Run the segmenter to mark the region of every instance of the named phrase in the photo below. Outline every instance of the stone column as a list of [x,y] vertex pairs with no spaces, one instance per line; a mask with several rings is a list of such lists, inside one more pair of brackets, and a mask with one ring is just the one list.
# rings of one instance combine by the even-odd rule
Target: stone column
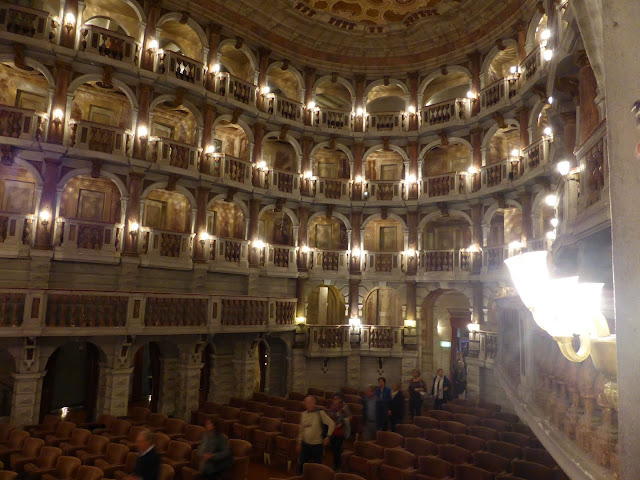
[[408,126],[410,131],[414,131],[418,130],[419,125],[418,118],[420,107],[418,103],[418,93],[419,81],[420,77],[419,72],[411,72],[408,74],[409,92],[409,106],[415,107],[415,113],[411,114],[410,115],[407,108],[407,112],[409,115],[409,122]]
[[358,256],[354,255],[354,249],[361,249],[361,235],[362,211],[351,211],[352,237],[351,246],[350,269],[351,273],[360,273],[360,268],[362,253]]
[[362,200],[363,196],[363,183],[355,183],[355,179],[359,177],[364,181],[363,168],[362,162],[364,151],[364,147],[362,142],[355,142],[353,145],[353,155],[354,159],[353,166],[353,180],[354,180],[352,192],[352,199],[355,201]]
[[574,151],[576,146],[577,124],[576,116],[575,112],[562,112],[559,116],[563,126],[564,148],[564,154],[567,160],[575,159]]
[[356,278],[351,278],[353,279],[349,279],[349,296],[348,300],[349,304],[349,317],[354,318],[359,316],[359,293],[360,279]]
[[234,396],[241,398],[246,398],[250,397],[254,390],[254,386],[256,379],[255,371],[258,360],[258,348],[249,341],[237,341],[234,347],[233,362],[233,369],[235,380]]
[[150,44],[155,38],[157,29],[156,26],[160,13],[160,7],[159,3],[151,4],[147,18],[147,22],[144,35],[143,47],[141,53],[141,63],[140,61],[141,68],[149,71],[153,71],[156,52],[150,49]]
[[579,89],[580,107],[579,111],[580,119],[580,139],[579,144],[582,145],[590,136],[600,123],[600,117],[598,108],[596,104],[597,91],[598,87],[596,78],[585,50],[582,50],[576,53],[576,63],[580,68],[578,76],[579,82]]
[[297,392],[305,393],[307,389],[306,357],[303,349],[296,348],[292,350],[290,363],[291,369],[291,390]]
[[[140,84],[139,101],[139,105],[137,119],[137,127],[134,133],[133,157],[142,160],[146,160],[148,140],[148,135],[151,135],[150,114],[150,106],[153,96],[153,86],[146,84]],[[138,134],[141,126],[147,128],[147,137],[141,139]]]
[[630,88],[640,77],[640,64],[636,55],[640,48],[637,21],[640,16],[640,3],[635,0],[602,0],[603,49],[604,75],[606,82],[606,110],[609,127],[607,131],[611,206],[614,300],[617,342],[619,408],[618,415],[619,479],[640,478],[640,444],[637,440],[640,436],[640,416],[638,412],[638,399],[640,395],[640,384],[638,380],[638,346],[640,342],[640,330],[637,326],[637,317],[640,310],[640,296],[637,289],[640,279],[640,257],[637,253],[637,240],[640,236],[640,210],[637,206],[637,197],[633,192],[640,191],[640,177],[637,173],[638,158],[634,158],[640,137],[629,110],[640,96],[637,88]]
[[120,416],[127,414],[130,392],[131,377],[134,369],[131,367],[121,367],[113,368],[102,362],[99,366],[99,388],[96,409],[96,415],[105,414]]
[[256,121],[253,128],[254,138],[253,152],[252,157],[252,161],[254,166],[253,171],[252,181],[254,186],[260,186],[260,174],[255,165],[262,160],[263,141],[265,130],[265,124]]
[[[69,81],[71,76],[72,68],[70,64],[59,61],[55,62],[56,72],[56,79],[54,92],[51,113],[50,111],[51,119],[49,126],[48,142],[52,143],[63,144],[65,133],[65,128],[67,121],[67,114],[66,110],[67,104],[67,96]],[[62,113],[62,118],[53,118],[55,113],[59,109]],[[66,31],[65,26],[62,31]]]
[[144,178],[144,174],[135,172],[130,172],[129,177],[129,200],[126,209],[125,223],[122,235],[123,235],[122,243],[124,244],[123,255],[133,256],[137,255],[138,238],[139,234],[138,232],[131,233],[130,229],[133,224],[140,225],[141,219],[141,209],[140,202],[142,191],[142,183]]
[[304,178],[304,175],[308,172],[312,171],[311,162],[311,152],[313,148],[314,141],[312,136],[304,136],[302,139],[302,149],[301,168],[301,172],[303,175],[301,182],[301,194],[303,195],[312,196],[311,180]]
[[411,210],[407,212],[408,239],[408,249],[415,251],[416,254],[412,256],[405,256],[406,267],[405,270],[407,275],[416,275],[417,271],[418,259],[419,254],[418,249],[418,230],[419,212],[416,210]]
[[209,36],[209,46],[207,64],[207,73],[205,85],[207,90],[210,91],[215,92],[215,74],[213,70],[214,65],[218,64],[218,49],[221,38],[221,32],[222,26],[213,22],[210,23],[208,28]]
[[419,174],[418,164],[419,148],[419,140],[410,140],[408,144],[409,164],[409,171],[408,173],[410,177],[415,178],[415,182],[407,183],[408,194],[407,197],[408,200],[414,200],[418,198],[418,182],[420,177]]
[[481,179],[482,157],[482,136],[483,132],[481,128],[475,128],[470,131],[470,135],[472,148],[472,164],[476,169],[478,173],[474,174],[472,177],[472,191],[478,191],[481,187]]
[[[181,353],[178,366],[178,392],[175,411],[176,417],[189,422],[192,410],[197,410],[199,403],[200,375],[203,364],[199,359],[200,355],[196,355],[189,353]],[[188,347],[193,351],[193,345]]]
[[42,391],[42,384],[46,371],[29,373],[13,373],[13,389],[11,415],[11,424],[18,428],[39,423],[41,397]]
[[523,106],[518,108],[516,112],[518,115],[520,127],[520,148],[523,149],[531,143],[529,135],[529,120],[530,110],[527,106]]
[[207,400],[216,403],[227,403],[233,395],[233,390],[235,382],[233,356],[229,355],[213,354],[211,358],[210,389],[207,396]]
[[196,237],[195,235],[194,244],[195,252],[194,261],[201,262],[205,262],[208,258],[207,252],[205,250],[208,246],[206,242],[202,246],[200,243],[201,238],[204,233],[207,233],[207,211],[210,189],[209,187],[199,186],[197,189],[197,209],[195,227]]
[[302,247],[308,246],[308,226],[309,208],[302,204],[298,209],[299,224],[298,233],[298,269],[301,271],[307,271],[308,262],[307,261],[308,253],[302,253]]
[[361,358],[359,352],[352,352],[346,359],[347,363],[346,368],[347,373],[346,378],[347,387],[352,388],[357,388],[359,389],[363,387],[361,383]]
[[417,285],[415,279],[406,279],[406,320],[417,320]]
[[264,111],[265,107],[264,96],[263,98],[262,91],[263,87],[267,86],[267,69],[268,69],[271,50],[261,47],[258,51],[259,61],[258,59],[259,65],[258,80],[257,85],[256,102],[258,110]]
[[[169,416],[176,416],[177,399],[179,392],[179,362],[177,357],[160,357],[160,369],[159,394],[157,410],[159,413],[163,413]],[[196,388],[196,393],[198,392],[198,388]]]
[[364,110],[365,107],[364,102],[364,92],[366,80],[366,76],[363,74],[355,74],[355,106],[354,111],[356,115],[354,119],[354,127],[353,125],[354,132],[363,132],[364,128],[364,115],[357,115],[358,110],[360,109]]
[[[36,230],[34,246],[39,249],[52,249],[52,236],[56,220],[57,204],[57,184],[61,163],[61,159],[44,158],[45,168],[43,186],[38,211],[39,216],[36,220]],[[49,213],[49,219],[43,220],[41,217],[45,211]]]
[[[472,244],[480,247],[481,249],[484,245],[483,230],[482,219],[483,221],[483,208],[482,204],[473,204],[471,207],[472,229]],[[474,274],[479,274],[482,267],[482,252],[471,253],[472,257],[472,270]]]
[[473,319],[474,323],[483,324],[484,322],[484,300],[483,285],[481,281],[477,281],[472,283],[473,291],[473,300],[472,311]]
[[481,63],[481,56],[480,52],[476,52],[471,53],[469,57],[471,74],[472,76],[472,90],[476,95],[476,99],[472,101],[472,105],[471,112],[472,116],[478,115],[480,108],[480,103],[479,94],[481,90],[481,81],[480,77]]
[[[64,14],[62,20],[62,24],[60,28],[60,45],[70,49],[75,49],[75,42],[77,31],[78,17],[79,13],[78,4],[78,0],[66,0],[64,4]],[[72,15],[75,20],[71,28],[67,28],[66,23],[66,19],[67,15]]]
[[[261,206],[261,202],[259,198],[251,198],[249,201],[249,232],[248,238],[249,242],[252,242],[258,238],[258,232],[259,214]],[[254,248],[253,249],[250,243],[249,250],[249,265],[257,268],[259,260]]]
[[520,200],[522,207],[522,234],[526,242],[532,241],[534,237],[533,230],[532,207],[533,198],[530,192],[526,192],[520,195]]
[[305,304],[306,300],[305,295],[305,290],[306,278],[302,277],[296,277],[296,294],[297,300],[296,313],[296,317],[305,317]]
[[[208,146],[213,145],[214,136],[213,131],[213,126],[215,119],[217,110],[215,106],[207,102],[204,107],[203,119],[202,150],[200,165],[200,173],[210,174],[212,173],[211,166],[211,160],[206,152]],[[222,176],[224,172],[220,172],[220,176]]]
[[528,24],[522,21],[517,23],[516,27],[517,31],[518,56],[519,63],[522,63],[525,59],[527,55],[526,48],[527,34]]
[[[314,97],[314,92],[313,90],[315,81],[315,77],[316,69],[311,67],[305,67],[304,72],[305,89],[304,108],[305,108],[304,121],[305,125],[311,125],[312,115],[312,110],[308,108]],[[305,172],[304,168],[302,171]]]

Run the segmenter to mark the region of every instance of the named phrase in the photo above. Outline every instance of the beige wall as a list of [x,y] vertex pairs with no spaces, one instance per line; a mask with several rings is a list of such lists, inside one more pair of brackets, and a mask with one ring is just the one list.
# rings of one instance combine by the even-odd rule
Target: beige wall
[[120,199],[120,192],[116,185],[110,180],[105,178],[92,178],[88,176],[77,176],[68,181],[63,190],[60,207],[60,216],[67,218],[81,218],[86,220],[116,223],[120,221],[121,212]]

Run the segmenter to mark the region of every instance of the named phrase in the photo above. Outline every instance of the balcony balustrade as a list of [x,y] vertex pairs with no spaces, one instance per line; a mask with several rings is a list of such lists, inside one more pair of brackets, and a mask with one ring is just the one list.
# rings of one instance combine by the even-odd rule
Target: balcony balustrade
[[426,177],[422,181],[423,187],[422,192],[427,198],[436,197],[465,194],[471,192],[470,176],[465,173],[459,173],[453,172],[448,174]]
[[124,293],[120,291],[78,291],[31,289],[0,289],[0,332],[4,337],[76,335],[83,333],[94,335],[135,334],[144,332],[171,333],[205,333],[229,330],[237,330],[261,332],[271,330],[294,330],[297,299],[285,298],[178,294],[168,293]]
[[606,123],[603,122],[577,150],[576,155],[580,169],[580,197],[578,203],[578,210],[580,213],[592,205],[599,204],[604,200],[608,200],[608,172],[609,168],[608,163],[607,132]]
[[248,186],[252,186],[252,176],[253,164],[248,161],[238,159],[238,158],[226,155],[218,155],[210,159],[209,174],[215,177],[222,178],[225,180]]
[[356,350],[366,355],[387,356],[401,356],[403,349],[403,332],[405,328],[399,327],[363,325],[358,327],[352,327],[348,325],[305,325],[307,337],[306,354],[312,357],[328,357],[347,356]]
[[499,80],[498,80],[480,91],[480,95],[481,109],[486,110],[492,109],[501,106],[506,105],[507,101],[515,97],[518,93],[519,82],[517,76],[510,76]]
[[384,351],[390,352],[393,356],[394,353],[398,355],[402,355],[402,333],[403,327],[373,326],[363,325],[361,328],[361,335],[360,350],[368,351],[372,353]]
[[287,98],[283,96],[272,94],[268,94],[266,97],[266,113],[288,120],[296,122],[303,122],[304,105],[301,103]]
[[349,269],[349,251],[342,250],[311,249],[308,255],[309,259],[309,267],[313,273],[317,273],[321,274],[329,272],[334,272],[343,274],[347,274]]
[[163,74],[170,78],[173,78],[196,85],[203,85],[203,71],[204,65],[200,62],[175,52],[167,50],[158,52],[157,57],[156,72]]
[[365,127],[365,132],[401,132],[406,130],[408,125],[407,118],[405,114],[401,112],[381,112],[379,113],[371,113],[366,116]]
[[346,356],[351,352],[350,335],[351,326],[345,325],[332,326],[328,325],[310,325],[307,326],[308,332],[307,355],[312,356]]
[[71,128],[69,141],[69,145],[76,148],[98,152],[123,156],[127,156],[130,152],[130,148],[132,144],[132,133],[128,130],[118,127],[110,126],[82,120],[72,120],[70,123]]
[[521,172],[528,172],[540,166],[548,165],[549,159],[549,151],[551,139],[548,137],[542,137],[523,149],[522,153]]
[[471,117],[471,100],[463,98],[455,98],[420,108],[420,123],[422,128],[427,128],[433,126],[439,126],[444,127],[450,125],[460,124]]
[[44,141],[48,127],[49,118],[46,113],[34,110],[20,108],[4,105],[0,105],[0,136],[26,140],[31,140]]
[[143,265],[151,265],[159,266],[166,265],[176,267],[191,268],[191,264],[193,243],[193,235],[189,233],[179,233],[150,228],[151,227],[141,227],[138,233],[139,237],[139,248]]
[[501,245],[497,246],[487,246],[483,247],[483,271],[493,271],[502,270],[504,267],[504,260],[510,257],[510,245]]
[[365,192],[369,193],[368,200],[391,201],[399,201],[403,199],[402,190],[402,182],[399,180],[395,181],[373,180],[368,180],[365,186]]
[[15,257],[27,252],[32,245],[34,236],[35,219],[34,215],[24,214],[0,213],[0,257]]
[[221,72],[216,75],[216,92],[227,99],[227,101],[236,102],[245,105],[255,105],[256,101],[256,94],[257,88],[255,85],[245,81],[226,72]]
[[264,248],[267,250],[266,266],[268,270],[273,269],[278,271],[291,272],[297,272],[296,252],[297,247],[293,246],[273,245],[268,245]]
[[523,164],[523,163],[517,160],[506,159],[500,162],[482,167],[481,174],[482,188],[488,188],[495,187],[516,179],[521,175],[520,170]]
[[496,359],[498,352],[498,334],[493,332],[483,331],[476,332],[469,332],[469,348],[468,357],[471,358],[486,362],[492,362]]
[[136,65],[138,64],[141,48],[141,43],[131,37],[93,25],[84,25],[80,32],[80,50],[86,52],[125,62]]
[[321,199],[343,200],[348,201],[351,196],[351,183],[349,179],[341,179],[319,178],[314,181],[315,187],[315,197]]
[[318,127],[322,129],[344,131],[352,131],[353,126],[352,119],[352,115],[350,111],[345,111],[329,109],[324,107],[316,109],[312,113],[311,122],[313,126]]
[[91,261],[99,261],[100,256],[105,261],[117,262],[119,257],[123,228],[122,224],[117,224],[59,217],[55,223],[54,239],[55,255],[58,259],[67,259],[82,260],[87,257]]
[[544,61],[541,49],[542,48],[538,47],[529,54],[523,61],[520,65],[521,75],[521,82],[524,83],[528,82],[536,76],[536,74],[542,71],[544,67]]
[[60,26],[60,21],[45,11],[23,6],[12,4],[0,3],[0,31],[4,31],[13,34],[50,42],[57,38]]
[[199,161],[202,149],[194,145],[181,142],[167,138],[160,137],[155,141],[151,141],[148,150],[148,155],[149,161],[162,165],[166,165],[191,171],[195,173],[199,171]]
[[248,256],[249,242],[245,240],[230,239],[218,237],[210,237],[208,241],[208,257],[210,268],[214,270],[219,269],[230,268],[235,272],[239,268],[248,269]]
[[380,273],[399,273],[402,265],[401,252],[366,252],[363,256],[363,266],[366,271],[371,274]]
[[285,171],[277,169],[270,169],[267,174],[266,181],[266,188],[278,192],[299,195],[300,187],[300,176],[298,173]]

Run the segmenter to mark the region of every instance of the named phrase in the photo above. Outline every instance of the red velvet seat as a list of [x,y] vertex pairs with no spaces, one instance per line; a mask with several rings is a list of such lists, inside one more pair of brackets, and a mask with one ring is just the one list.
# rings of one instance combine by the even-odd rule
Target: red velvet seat
[[478,467],[496,474],[506,473],[510,467],[510,460],[501,456],[488,452],[476,452],[472,454],[473,458],[473,464]]
[[47,472],[42,472],[42,480],[70,480],[76,476],[77,471],[81,465],[81,460],[75,457],[62,455],[58,457],[54,468]]
[[511,444],[516,445],[522,448],[529,446],[530,442],[530,437],[526,435],[513,432],[500,432],[499,437],[500,441],[506,442]]
[[22,449],[18,452],[9,454],[9,464],[12,470],[21,472],[23,467],[26,463],[35,462],[41,450],[45,445],[44,439],[29,437],[24,443]]
[[15,428],[12,424],[8,423],[0,423],[0,445],[6,444],[9,440],[9,436],[10,434]]
[[490,428],[499,432],[503,432],[508,431],[509,427],[508,423],[501,420],[488,418],[490,419],[483,419],[481,423],[484,426]]
[[96,458],[99,458],[103,455],[106,448],[109,443],[109,439],[105,436],[101,435],[92,435],[88,441],[86,447],[76,450],[75,455],[77,457],[81,460],[83,465],[91,465]]
[[131,406],[128,410],[126,417],[122,417],[130,422],[134,426],[138,426],[146,424],[148,417],[152,413],[150,409],[145,407],[135,406]]
[[174,418],[169,418],[166,422],[163,432],[173,440],[183,436],[186,426],[186,422],[180,419]]
[[378,476],[379,480],[413,480],[418,472],[416,468],[417,461],[417,457],[408,451],[398,448],[385,449],[383,462],[380,466]]
[[5,461],[9,458],[9,455],[13,453],[17,453],[21,451],[26,441],[30,436],[28,432],[21,430],[14,430],[9,433],[9,438],[5,445],[0,446],[0,460]]
[[441,422],[444,421],[452,421],[453,419],[453,413],[442,410],[430,410],[428,413],[429,417],[433,418]]
[[76,424],[72,422],[65,421],[61,421],[57,426],[55,431],[52,435],[47,435],[44,437],[46,445],[51,446],[57,446],[61,443],[70,440],[71,434],[76,428]]
[[127,420],[121,419],[117,419],[112,425],[110,431],[105,432],[102,434],[108,438],[110,442],[118,442],[121,440],[126,440],[128,437],[129,431],[133,425]]
[[76,428],[71,434],[68,441],[61,442],[58,446],[63,451],[63,455],[67,456],[72,455],[78,450],[84,448],[87,444],[88,441],[91,436],[91,432],[86,429]]
[[138,425],[139,426],[132,426],[129,431],[128,438],[121,440],[117,442],[127,447],[131,451],[135,450],[135,445],[138,435],[146,429],[146,427]]
[[416,425],[410,424],[398,424],[395,431],[399,434],[406,438],[416,438],[420,437],[422,433],[422,429]]
[[383,463],[385,449],[381,446],[370,442],[355,441],[353,446],[353,450],[343,452],[342,457],[342,466],[347,472],[354,473],[368,479],[374,479],[379,467]]
[[511,467],[513,475],[528,480],[553,480],[553,470],[540,464],[523,460],[516,460],[518,459],[512,461]]
[[289,392],[288,397],[290,400],[299,401],[303,401],[306,396],[304,393],[298,392]]
[[467,434],[467,426],[461,423],[453,421],[440,421],[440,429],[455,435],[456,434]]
[[298,456],[297,447],[297,440],[300,429],[299,423],[281,423],[281,433],[274,438],[271,446],[271,450],[269,453],[272,458],[282,459],[287,462],[287,471],[290,471],[292,464],[296,462]]
[[29,425],[22,428],[26,431],[29,432],[32,437],[44,438],[47,434],[48,435],[54,434],[57,426],[62,420],[60,416],[56,415],[45,415],[41,424],[35,425]]
[[220,409],[219,413],[219,417],[215,423],[217,431],[229,437],[230,437],[233,428],[233,424],[237,421],[240,415],[241,410],[237,408],[228,406],[225,406]]
[[492,418],[500,420],[510,424],[514,424],[519,422],[520,420],[518,416],[514,414],[506,412],[495,412],[492,414]]
[[115,443],[111,443],[106,446],[104,457],[98,458],[94,460],[94,465],[102,470],[107,477],[111,477],[112,472],[124,468],[126,459],[130,449],[124,445]]
[[552,469],[557,467],[557,464],[551,455],[547,451],[543,449],[533,448],[528,447],[523,449],[524,460],[540,464]]
[[252,439],[254,430],[259,428],[261,416],[256,413],[244,411],[240,415],[237,422],[233,424],[233,438],[249,441]]
[[266,417],[262,417],[260,421],[260,426],[256,429],[253,432],[252,444],[256,453],[262,456],[264,462],[270,461],[269,452],[272,451],[272,443],[276,437],[280,434],[282,423],[280,419]]
[[169,465],[174,469],[179,476],[181,467],[189,465],[191,457],[191,448],[188,444],[181,442],[171,440],[165,454],[161,457],[162,463]]
[[155,432],[164,430],[166,423],[168,419],[167,415],[160,413],[151,413],[147,418],[146,426],[150,431]]
[[461,423],[467,426],[470,426],[479,425],[481,421],[481,418],[473,415],[459,413],[461,414],[454,414],[454,421]]
[[486,441],[494,440],[498,440],[498,432],[492,428],[481,426],[469,426],[468,429],[468,434],[476,437],[481,438]]
[[41,449],[37,459],[33,462],[26,463],[22,466],[24,471],[29,476],[30,480],[34,480],[40,478],[45,473],[49,473],[55,470],[56,462],[62,455],[62,450],[56,447],[48,446],[41,447]]
[[395,448],[400,447],[401,449],[404,445],[404,438],[403,436],[393,432],[383,431],[378,431],[376,434],[376,439],[374,443],[378,444],[384,448]]
[[510,443],[499,441],[488,441],[487,444],[487,451],[511,460],[518,458],[522,458],[523,453],[521,448],[517,446]]

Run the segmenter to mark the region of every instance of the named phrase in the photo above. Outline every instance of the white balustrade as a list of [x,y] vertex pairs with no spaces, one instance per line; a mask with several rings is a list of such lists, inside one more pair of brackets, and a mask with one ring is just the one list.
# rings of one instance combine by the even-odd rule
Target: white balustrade
[[278,192],[294,194],[299,194],[300,186],[300,176],[298,173],[294,172],[285,171],[277,169],[269,169],[267,175],[267,188]]
[[421,127],[426,128],[432,126],[445,126],[449,125],[462,124],[471,117],[471,100],[464,98],[455,98],[435,104],[422,107],[420,111],[420,117]]
[[365,125],[366,132],[399,132],[404,131],[408,128],[408,123],[406,115],[400,112],[382,112],[378,113],[373,113],[367,114]]
[[352,115],[350,111],[335,110],[322,107],[317,109],[312,112],[312,125],[321,128],[330,130],[351,131],[352,127]]
[[226,72],[221,72],[216,74],[215,89],[218,94],[224,97],[229,101],[237,102],[246,105],[255,105],[257,87],[253,84],[245,81]]
[[297,247],[293,246],[277,245],[268,245],[264,248],[267,250],[267,255],[266,264],[267,268],[276,268],[280,270],[286,270],[290,272],[296,272],[297,268],[296,253]]
[[506,105],[507,101],[518,95],[519,82],[519,78],[516,74],[508,77],[498,80],[480,91],[480,95],[481,109],[486,110],[495,108],[502,105]]
[[137,64],[141,50],[141,44],[135,39],[126,35],[109,30],[93,25],[84,25],[80,32],[80,50],[85,52],[107,57],[112,59],[126,62],[132,64]]
[[0,256],[16,256],[19,252],[29,248],[33,242],[35,230],[35,215],[29,214],[24,214],[6,213],[0,212]]
[[350,198],[351,182],[347,179],[321,178],[317,178],[315,181],[315,198],[326,199],[343,200],[348,201]]
[[289,120],[299,122],[303,121],[304,104],[290,99],[286,97],[273,94],[268,94],[265,96],[266,108],[266,112],[272,115]]
[[227,155],[218,155],[218,156],[211,158],[209,174],[213,176],[223,178],[226,180],[247,185],[252,185],[252,177],[253,165],[251,162],[243,160]]
[[394,354],[401,355],[402,351],[402,335],[403,327],[380,326],[364,325],[360,328],[360,350],[375,352],[384,352]]
[[312,272],[317,272],[321,274],[324,272],[339,272],[347,275],[349,268],[349,251],[343,250],[311,249],[309,253],[309,261]]
[[120,251],[122,239],[123,226],[119,224],[91,221],[80,219],[58,217],[55,223],[56,229],[54,234],[56,250],[63,252],[74,252],[82,250],[97,254],[98,252],[112,254]]
[[424,250],[419,253],[419,268],[426,272],[471,272],[473,269],[474,253],[463,250],[453,250]]
[[363,254],[364,260],[363,264],[366,271],[371,274],[378,273],[398,273],[401,271],[402,261],[402,254],[399,252],[367,252]]
[[173,78],[198,85],[203,85],[203,71],[204,65],[200,62],[175,52],[168,50],[157,52],[157,57],[156,71],[169,77]]
[[492,271],[504,269],[504,260],[509,258],[510,253],[510,249],[509,245],[500,245],[498,246],[487,246],[483,247],[483,267],[485,271]]
[[189,233],[180,233],[156,229],[148,227],[140,227],[138,235],[139,248],[142,256],[151,259],[158,259],[169,260],[173,262],[187,262],[191,260],[192,245],[193,235]]
[[125,156],[129,154],[129,149],[132,144],[132,133],[127,129],[81,120],[72,120],[70,123],[71,127],[70,146],[82,149],[110,154]]
[[369,200],[392,201],[398,201],[402,200],[402,182],[399,180],[395,181],[373,180],[367,180],[364,190],[369,192]]
[[0,136],[30,140],[34,140],[45,141],[49,118],[46,113],[29,109],[25,109],[4,105],[0,105]]
[[308,337],[307,354],[312,356],[316,355],[331,356],[346,355],[351,351],[350,336],[351,327],[347,325],[307,325]]
[[196,146],[163,137],[159,137],[157,141],[152,141],[148,149],[149,161],[163,165],[168,165],[174,167],[198,172],[200,157],[202,149]]
[[425,177],[421,180],[423,185],[422,194],[430,198],[443,196],[465,194],[471,192],[471,176],[465,173],[460,173],[452,172],[447,174]]
[[57,38],[59,32],[60,24],[59,20],[47,12],[42,10],[14,4],[8,4],[4,2],[0,4],[0,31],[28,37],[33,39],[51,41]]
[[508,182],[514,180],[520,176],[520,172],[521,162],[507,159],[500,162],[482,167],[481,172],[481,180],[483,188],[491,188]]
[[244,240],[224,238],[213,236],[205,244],[205,249],[209,252],[208,259],[212,267],[221,266],[232,266],[235,268],[248,268],[248,256],[249,242]]
[[528,172],[540,166],[545,166],[548,162],[549,154],[549,150],[551,139],[545,136],[538,139],[528,146],[523,149],[522,154],[522,164],[523,172]]
[[544,69],[544,60],[541,49],[540,47],[537,47],[521,62],[520,67],[521,76],[520,80],[522,84],[527,82],[536,76],[536,74]]

